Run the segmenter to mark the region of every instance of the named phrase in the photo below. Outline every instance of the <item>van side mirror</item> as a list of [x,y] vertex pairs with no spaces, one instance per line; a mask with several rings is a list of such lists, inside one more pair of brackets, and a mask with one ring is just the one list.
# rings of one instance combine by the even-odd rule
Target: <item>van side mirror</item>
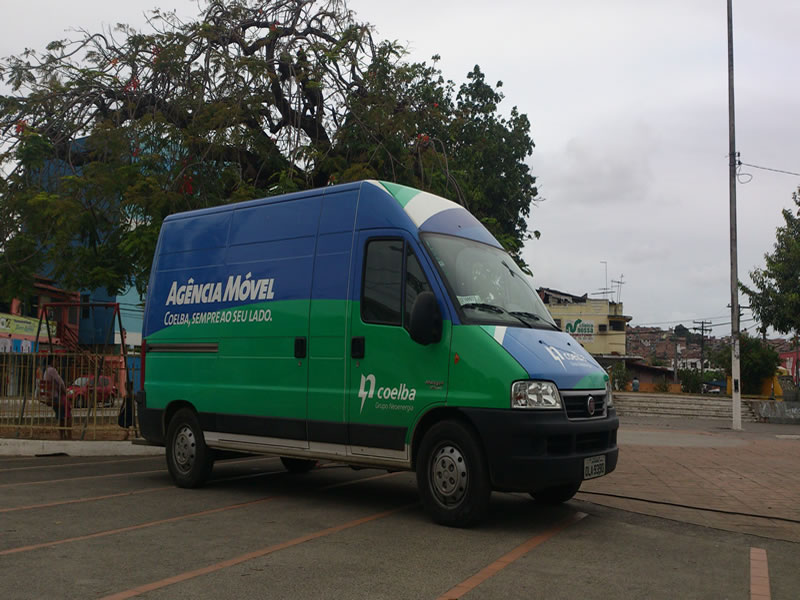
[[417,297],[412,308],[408,330],[411,338],[416,342],[423,345],[440,342],[442,335],[442,316],[435,295],[431,292],[422,292]]

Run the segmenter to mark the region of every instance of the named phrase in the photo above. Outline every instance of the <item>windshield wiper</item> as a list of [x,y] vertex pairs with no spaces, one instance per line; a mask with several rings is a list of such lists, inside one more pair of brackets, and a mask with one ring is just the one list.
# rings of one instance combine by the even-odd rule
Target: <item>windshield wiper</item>
[[506,311],[501,307],[492,304],[475,302],[471,302],[461,306],[462,310],[468,308],[473,309],[500,314],[504,314]]
[[531,312],[519,311],[510,311],[509,315],[510,314],[520,317],[529,318],[533,320],[540,321],[544,320],[539,316]]
[[462,309],[469,308],[498,314],[509,315],[527,327],[532,328],[533,326],[514,313],[510,313],[501,307],[496,305],[485,303],[469,303],[462,305]]
[[510,314],[518,318],[523,319],[530,319],[539,322],[541,322],[551,327],[556,328],[553,324],[534,313],[523,311],[510,311],[509,315]]

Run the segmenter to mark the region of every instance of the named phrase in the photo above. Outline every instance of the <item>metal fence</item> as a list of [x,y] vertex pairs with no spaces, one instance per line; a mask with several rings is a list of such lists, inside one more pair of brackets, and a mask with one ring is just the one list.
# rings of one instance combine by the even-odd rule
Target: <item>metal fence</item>
[[[0,353],[0,436],[7,437],[109,440],[126,438],[137,433],[137,419],[133,392],[139,380],[139,361],[130,357],[126,360],[123,356],[86,353],[62,354],[38,354]],[[42,382],[48,359],[52,357],[52,365],[64,381],[67,393],[54,400],[45,393]]]

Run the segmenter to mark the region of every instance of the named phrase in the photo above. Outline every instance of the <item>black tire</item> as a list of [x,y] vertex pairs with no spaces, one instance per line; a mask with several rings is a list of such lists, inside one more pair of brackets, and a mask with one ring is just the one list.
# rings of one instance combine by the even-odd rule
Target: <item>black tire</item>
[[422,504],[435,522],[451,527],[465,527],[476,524],[485,517],[488,510],[491,491],[488,469],[483,451],[476,435],[467,426],[455,421],[443,421],[434,425],[425,435],[420,445],[416,467],[417,483]]
[[313,469],[317,465],[318,461],[316,460],[305,459],[286,457],[279,457],[283,465],[289,473],[299,474],[306,473]]
[[548,505],[557,505],[572,499],[579,490],[582,482],[575,482],[577,483],[566,484],[545,489],[530,493],[531,497],[538,503]]
[[206,446],[203,433],[196,414],[192,409],[184,408],[177,411],[170,421],[168,426],[166,440],[166,459],[169,472],[174,482],[178,487],[187,488],[200,487],[209,477],[213,468],[214,460],[214,453]]

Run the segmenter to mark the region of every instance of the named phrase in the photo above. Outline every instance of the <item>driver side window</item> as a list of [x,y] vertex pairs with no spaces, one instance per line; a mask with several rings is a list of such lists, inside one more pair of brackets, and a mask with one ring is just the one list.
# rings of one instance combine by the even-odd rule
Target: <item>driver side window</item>
[[431,291],[431,287],[417,258],[410,246],[401,239],[377,239],[368,241],[365,254],[361,303],[361,317],[363,322],[408,327],[412,309],[418,295],[426,291]]

